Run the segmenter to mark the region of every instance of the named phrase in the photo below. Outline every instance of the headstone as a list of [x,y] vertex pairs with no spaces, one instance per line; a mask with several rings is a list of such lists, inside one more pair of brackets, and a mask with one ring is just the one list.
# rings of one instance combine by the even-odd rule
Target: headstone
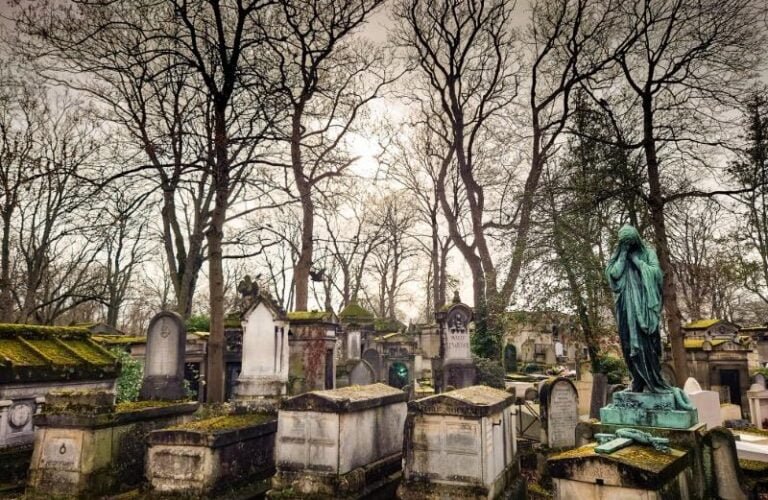
[[738,500],[745,500],[749,497],[742,487],[746,482],[738,462],[736,446],[732,433],[720,426],[711,430],[705,434],[703,442],[705,452],[711,462],[712,469],[712,481],[711,490],[716,493],[715,498]]
[[696,407],[698,414],[699,422],[703,422],[707,425],[707,429],[713,429],[716,427],[722,426],[723,422],[720,409],[720,402],[718,393],[714,391],[706,391],[702,390],[700,385],[695,378],[689,377],[684,386],[684,390],[692,404]]
[[513,372],[517,371],[517,350],[515,344],[509,344],[505,346],[504,353],[504,365],[506,372]]
[[575,430],[579,421],[578,414],[578,395],[575,387],[570,380],[563,378],[557,378],[546,386],[543,392],[546,396],[546,402],[542,402],[543,413],[546,418],[546,433],[547,443],[550,448],[573,448],[576,443]]
[[441,322],[443,333],[443,375],[442,388],[450,387],[461,388],[473,385],[476,377],[476,372],[470,350],[469,322],[472,318],[472,310],[466,305],[459,302],[456,295],[453,305],[449,308]]
[[361,355],[361,332],[357,330],[346,332],[347,342],[347,348],[346,350],[348,359],[360,359]]
[[362,359],[368,363],[374,373],[374,381],[380,381],[381,374],[380,376],[382,364],[381,356],[376,349],[371,348],[364,351]]
[[175,401],[185,399],[184,384],[184,368],[186,341],[186,330],[183,319],[177,313],[169,311],[163,311],[154,316],[150,322],[148,329],[143,381],[140,391],[140,400],[166,400]]
[[765,378],[759,374],[753,379],[753,383],[747,391],[747,396],[750,413],[750,418],[753,425],[759,429],[763,429],[768,427],[768,398],[768,390],[766,389]]
[[366,360],[359,360],[354,366],[350,372],[349,378],[350,380],[350,385],[368,385],[375,382],[375,375],[372,367]]
[[608,398],[607,389],[608,391],[607,375],[603,373],[594,373],[593,377],[591,397],[589,417],[591,418],[600,418],[600,409],[604,407],[608,401],[607,396]]
[[728,420],[742,420],[742,408],[738,405],[728,403],[730,404],[721,404],[720,409],[721,417],[724,422]]
[[524,399],[527,401],[535,401],[538,399],[539,395],[539,391],[536,389],[532,387],[526,389],[524,395]]
[[235,398],[239,400],[257,400],[267,398],[276,398],[286,393],[289,369],[289,348],[288,339],[289,325],[284,312],[266,295],[259,293],[247,308],[242,318],[243,332],[242,365],[234,390]]

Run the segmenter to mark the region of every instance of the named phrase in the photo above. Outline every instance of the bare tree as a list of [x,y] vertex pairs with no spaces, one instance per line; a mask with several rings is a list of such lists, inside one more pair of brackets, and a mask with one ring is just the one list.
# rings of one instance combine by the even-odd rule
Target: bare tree
[[[619,38],[632,32],[631,41],[615,52],[627,93],[598,99],[607,110],[623,100],[623,106],[639,112],[642,126],[639,141],[625,146],[643,150],[646,165],[647,199],[660,264],[665,276],[663,291],[664,304],[677,381],[681,387],[688,375],[675,277],[665,217],[665,204],[689,196],[711,196],[718,193],[689,188],[696,183],[693,175],[702,176],[702,149],[722,145],[724,121],[720,119],[759,64],[764,28],[765,4],[751,0],[702,1],[680,0],[656,0],[622,3],[615,8],[622,17]],[[614,117],[622,116],[614,110]]]
[[302,211],[300,252],[294,271],[296,310],[307,310],[310,273],[312,268],[315,233],[316,197],[334,177],[341,176],[356,159],[345,151],[345,142],[356,127],[368,103],[379,96],[383,88],[398,76],[391,75],[383,50],[361,40],[353,40],[353,35],[366,21],[372,12],[382,4],[384,0],[312,0],[282,2],[282,28],[270,40],[275,56],[278,60],[279,90],[288,108],[289,118],[279,135],[289,146],[289,161],[280,162],[292,175],[293,186]]

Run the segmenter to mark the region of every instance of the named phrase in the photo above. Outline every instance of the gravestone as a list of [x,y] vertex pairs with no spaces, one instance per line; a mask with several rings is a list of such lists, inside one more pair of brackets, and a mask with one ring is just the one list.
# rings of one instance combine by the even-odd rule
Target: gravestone
[[375,382],[375,374],[373,369],[367,361],[363,360],[359,360],[354,366],[350,372],[349,377],[350,385],[367,385]]
[[517,371],[517,352],[515,344],[508,344],[504,350],[504,367],[507,372],[513,372]]
[[266,294],[259,292],[253,299],[243,315],[243,334],[242,367],[234,389],[235,398],[239,400],[258,400],[266,398],[275,398],[285,394],[288,380],[289,365],[288,324],[285,314]]
[[754,377],[752,384],[747,392],[747,397],[749,406],[751,423],[760,430],[767,427],[763,424],[768,424],[768,391],[766,388],[765,378],[759,374]]
[[684,386],[684,390],[692,404],[696,407],[698,414],[699,422],[703,422],[707,425],[707,429],[712,429],[723,425],[720,409],[720,402],[718,393],[714,391],[706,391],[702,390],[700,385],[695,378],[689,377]]
[[476,373],[470,350],[469,323],[472,319],[472,310],[466,305],[459,302],[458,294],[455,294],[453,304],[444,315],[439,318],[443,334],[443,376],[442,387],[446,388],[450,386],[456,388],[468,387],[475,383]]
[[543,391],[542,412],[545,419],[547,444],[551,448],[573,448],[576,443],[575,430],[579,421],[578,414],[578,395],[574,384],[566,378],[558,378],[544,385]]
[[732,500],[747,500],[748,494],[742,487],[746,482],[738,460],[736,446],[733,435],[729,430],[721,427],[716,427],[705,434],[703,441],[704,452],[708,461],[710,460],[711,480],[714,484],[710,485],[710,489],[716,494],[716,498],[720,498]]
[[347,344],[346,349],[347,359],[360,359],[361,355],[361,332],[357,330],[353,330],[346,333],[347,340]]
[[370,348],[364,351],[362,356],[362,360],[366,361],[372,369],[374,373],[374,381],[381,381],[381,372],[382,362],[380,353],[375,349]]
[[163,311],[154,316],[150,322],[148,329],[143,381],[140,391],[140,400],[164,400],[177,401],[185,398],[184,385],[184,369],[186,338],[186,330],[182,317],[176,313],[169,311]]

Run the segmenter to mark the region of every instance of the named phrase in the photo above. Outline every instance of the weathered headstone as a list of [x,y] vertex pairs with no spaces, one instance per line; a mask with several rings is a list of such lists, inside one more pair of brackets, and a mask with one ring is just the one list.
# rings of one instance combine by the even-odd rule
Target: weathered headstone
[[289,326],[284,312],[266,295],[260,293],[255,296],[243,315],[243,335],[242,368],[234,389],[235,398],[239,400],[253,400],[267,398],[275,398],[285,394],[289,368],[289,351],[288,336]]
[[376,381],[374,371],[368,362],[364,360],[359,360],[351,370],[349,375],[350,385],[368,385],[373,383]]
[[371,348],[364,351],[362,356],[362,360],[366,361],[370,366],[374,373],[375,381],[381,381],[381,374],[382,362],[380,353],[375,349]]
[[722,426],[723,422],[720,410],[720,402],[718,393],[714,391],[706,391],[702,390],[700,385],[695,378],[689,377],[684,386],[684,390],[692,404],[696,407],[698,414],[699,422],[703,422],[707,425],[707,429],[714,429],[715,427]]
[[745,500],[749,497],[742,487],[746,482],[738,462],[736,446],[732,433],[723,427],[716,427],[705,434],[703,441],[704,451],[711,462],[711,479],[713,483],[710,488],[717,498],[739,500]]
[[169,311],[163,311],[154,316],[150,322],[147,335],[147,341],[143,380],[140,392],[140,400],[169,400],[174,401],[184,399],[185,395],[183,384],[186,338],[186,329],[182,318],[177,313]]
[[542,413],[546,420],[546,433],[547,443],[550,448],[573,448],[576,443],[575,430],[578,423],[578,394],[574,385],[571,381],[565,378],[557,378],[547,384],[542,392],[547,400],[541,402]]
[[442,388],[450,387],[461,388],[473,385],[475,381],[476,372],[470,349],[469,323],[472,319],[472,311],[467,305],[460,303],[456,294],[453,304],[444,315],[439,318],[443,333],[443,375]]
[[765,379],[762,375],[758,375],[753,379],[753,383],[747,392],[747,396],[750,412],[751,423],[757,428],[762,429],[766,427],[764,424],[768,423],[768,390],[766,387]]

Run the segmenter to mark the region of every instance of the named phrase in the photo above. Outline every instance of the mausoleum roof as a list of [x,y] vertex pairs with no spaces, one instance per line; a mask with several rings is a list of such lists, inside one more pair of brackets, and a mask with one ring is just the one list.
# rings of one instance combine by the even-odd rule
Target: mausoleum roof
[[338,389],[308,392],[282,401],[280,410],[297,411],[342,412],[359,411],[373,407],[407,401],[407,393],[383,383],[376,383],[367,385],[354,385]]
[[489,415],[513,404],[515,399],[513,395],[501,390],[481,385],[476,385],[427,397],[419,400],[409,402],[409,409],[428,414],[443,414],[452,415],[483,416]]
[[287,313],[287,317],[290,322],[335,322],[335,315],[333,312],[312,310],[314,311],[292,311]]
[[113,378],[117,375],[118,367],[116,358],[91,340],[89,329],[82,327],[66,327],[12,324],[0,324],[0,383]]
[[369,323],[374,321],[374,314],[361,306],[356,301],[352,301],[338,314],[340,319],[348,322],[352,321]]

